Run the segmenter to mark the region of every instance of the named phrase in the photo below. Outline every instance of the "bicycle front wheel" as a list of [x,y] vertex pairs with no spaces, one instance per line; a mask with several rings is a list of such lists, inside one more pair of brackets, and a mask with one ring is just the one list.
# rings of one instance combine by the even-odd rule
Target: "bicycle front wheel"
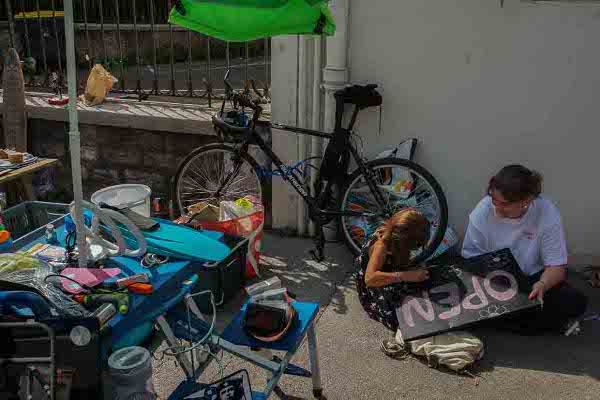
[[219,208],[221,201],[235,201],[241,198],[245,198],[258,206],[262,204],[262,189],[256,161],[246,153],[241,154],[234,147],[223,144],[214,144],[201,147],[195,150],[184,159],[179,168],[175,178],[175,195],[178,206],[182,215],[193,213],[189,208],[204,202]]
[[434,253],[442,241],[447,227],[448,213],[446,198],[439,184],[427,170],[412,161],[396,158],[385,158],[367,162],[367,168],[371,173],[373,182],[379,190],[383,198],[383,205],[377,198],[370,188],[366,177],[358,169],[350,176],[340,198],[340,212],[349,211],[365,214],[354,216],[341,216],[340,221],[345,241],[354,254],[358,254],[363,245],[382,223],[399,211],[410,208],[420,211],[430,222],[432,227],[430,240],[425,247],[412,253],[411,261],[415,263],[423,262]]

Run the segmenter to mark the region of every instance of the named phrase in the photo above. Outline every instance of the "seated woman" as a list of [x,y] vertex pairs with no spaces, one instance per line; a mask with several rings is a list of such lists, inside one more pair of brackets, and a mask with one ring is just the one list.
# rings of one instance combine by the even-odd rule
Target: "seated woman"
[[517,329],[523,333],[536,333],[549,330],[565,329],[569,320],[577,318],[585,312],[587,300],[582,293],[566,284],[567,251],[564,231],[559,212],[550,201],[540,196],[542,189],[542,178],[539,174],[520,165],[508,165],[489,181],[488,195],[481,201],[470,215],[469,222],[462,250],[463,257],[467,258],[506,248],[511,250],[521,269],[528,276],[533,288],[529,296],[530,300],[538,299],[543,302],[543,307],[510,319],[518,324]]
[[429,279],[429,271],[424,269],[415,270],[413,265],[409,264],[410,252],[426,245],[430,237],[430,223],[420,212],[410,209],[398,212],[382,225],[365,244],[357,260],[358,271],[357,282],[357,290],[361,304],[370,317],[384,324],[388,328],[395,331],[398,327],[398,322],[395,311],[396,305],[395,299],[402,289],[401,285],[392,285],[399,282],[421,282]]

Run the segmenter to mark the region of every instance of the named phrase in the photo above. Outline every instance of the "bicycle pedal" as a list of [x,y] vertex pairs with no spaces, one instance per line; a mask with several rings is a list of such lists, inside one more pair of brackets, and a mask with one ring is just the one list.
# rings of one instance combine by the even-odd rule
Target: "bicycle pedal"
[[[318,252],[314,250],[311,250],[310,253],[313,259],[314,260],[319,263],[323,262],[325,259],[325,257],[322,252]],[[318,254],[319,253],[321,254]]]

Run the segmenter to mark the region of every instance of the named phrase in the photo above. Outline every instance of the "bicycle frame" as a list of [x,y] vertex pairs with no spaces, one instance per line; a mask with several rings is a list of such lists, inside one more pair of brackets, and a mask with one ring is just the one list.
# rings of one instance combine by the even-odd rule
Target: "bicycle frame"
[[[326,241],[323,229],[334,217],[387,217],[389,212],[383,193],[377,183],[376,175],[362,158],[351,139],[359,111],[364,108],[381,104],[381,99],[373,101],[364,101],[364,92],[356,92],[357,100],[350,96],[350,102],[342,95],[336,95],[336,107],[334,131],[330,133],[280,124],[269,124],[272,128],[333,140],[326,151],[327,160],[345,169],[335,168],[327,172],[335,171],[333,176],[319,174],[315,186],[315,195],[310,195],[311,188],[304,185],[295,168],[286,166],[266,143],[256,130],[256,124],[259,120],[262,109],[259,104],[242,95],[235,93],[227,80],[229,71],[225,75],[224,81],[228,97],[223,102],[221,109],[221,116],[224,112],[226,101],[231,100],[236,111],[240,105],[243,113],[245,106],[254,110],[248,131],[241,130],[246,134],[240,145],[234,147],[234,163],[233,168],[215,193],[217,199],[221,192],[229,186],[238,172],[251,144],[256,145],[263,151],[275,166],[278,175],[291,185],[309,207],[309,218],[317,225],[314,239],[316,248],[312,253],[317,262],[324,260],[324,249]],[[329,200],[337,196],[332,196],[333,188],[345,184],[348,178],[348,169],[350,157],[355,161],[357,168],[356,173],[360,173],[379,207],[378,211],[370,212],[347,210],[338,210],[337,206],[332,206]],[[344,106],[349,103],[355,105],[347,129],[342,126]],[[368,91],[374,89],[377,85],[368,85],[363,88]],[[346,165],[339,165],[340,161]]]
[[[290,184],[309,206],[309,217],[316,222],[320,222],[319,217],[338,216],[367,216],[365,212],[351,211],[338,211],[321,209],[317,198],[310,195],[310,188],[305,187],[293,169],[285,165],[281,160],[264,141],[256,131],[255,126],[260,117],[261,108],[254,106],[241,98],[233,96],[234,90],[228,81],[229,71],[227,71],[224,80],[226,91],[233,99],[234,108],[238,105],[246,104],[254,110],[249,135],[240,148],[240,154],[246,153],[252,140],[271,160],[275,165],[281,177]],[[328,139],[332,139],[337,135],[352,135],[354,126],[361,108],[356,104],[347,128],[342,128],[342,122],[344,111],[344,103],[336,98],[336,112],[334,133],[329,133],[292,126],[277,124],[270,124],[271,128],[290,131],[296,133]],[[358,168],[365,177],[370,190],[374,194],[376,202],[383,206],[385,202],[383,195],[375,182],[373,174],[366,166],[355,146],[350,143],[348,151],[353,158]],[[217,191],[217,194],[229,185],[232,178],[238,173],[235,169],[225,180]],[[221,106],[221,113],[225,109],[226,98]],[[319,177],[319,184],[323,178]]]
[[[265,142],[256,131],[253,126],[250,130],[249,136],[242,146],[242,151],[246,152],[251,140],[268,156],[275,165],[281,177],[290,184],[309,206],[309,214],[312,220],[316,220],[321,216],[356,216],[358,217],[368,215],[363,212],[347,210],[348,211],[339,211],[324,209],[321,208],[316,197],[310,195],[310,189],[303,185],[300,179],[293,169],[285,165],[281,160]],[[289,131],[305,135],[330,139],[339,134],[347,135],[351,135],[360,108],[356,105],[347,129],[343,129],[339,125],[333,133],[327,133],[319,131],[280,124],[271,124],[271,128]],[[377,186],[371,173],[362,159],[354,145],[350,144],[348,151],[356,163],[357,167],[367,179],[367,183],[372,192],[380,204],[384,204],[383,196]],[[224,187],[228,184],[224,182]],[[256,117],[252,119],[256,121]]]

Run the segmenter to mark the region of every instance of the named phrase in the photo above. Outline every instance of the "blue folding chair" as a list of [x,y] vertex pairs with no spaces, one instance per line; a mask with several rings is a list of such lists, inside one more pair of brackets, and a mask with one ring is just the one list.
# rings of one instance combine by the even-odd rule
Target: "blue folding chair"
[[[248,336],[243,328],[243,321],[247,303],[242,308],[222,333],[213,332],[210,336],[210,345],[239,357],[271,373],[271,376],[262,392],[253,392],[253,400],[267,399],[281,378],[285,374],[312,378],[314,397],[322,398],[322,391],[316,335],[314,329],[315,319],[318,312],[318,303],[294,302],[292,304],[298,315],[298,323],[294,324],[281,340],[270,343],[263,342]],[[191,323],[186,322],[190,319],[185,313],[174,311],[166,315],[167,322],[176,337],[196,342],[208,332],[209,326],[204,320],[195,316],[191,318]],[[310,362],[310,371],[289,363],[306,337],[308,341]],[[177,389],[170,395],[169,400],[175,400],[182,399],[198,390],[198,385],[193,378],[181,383]],[[275,357],[268,359],[255,350],[264,349],[286,352],[282,359]]]

